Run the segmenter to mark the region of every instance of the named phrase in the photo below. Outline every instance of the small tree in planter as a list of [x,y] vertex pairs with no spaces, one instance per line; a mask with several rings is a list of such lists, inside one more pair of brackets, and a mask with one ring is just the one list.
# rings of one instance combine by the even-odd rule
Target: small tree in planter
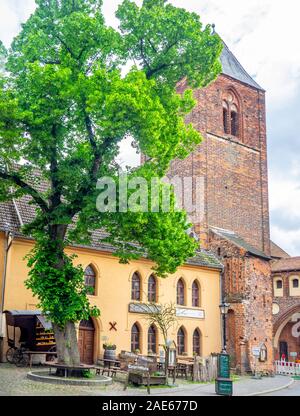
[[169,338],[168,336],[170,329],[178,326],[178,322],[176,314],[176,308],[173,303],[165,304],[159,304],[151,302],[151,303],[143,305],[143,311],[147,316],[147,320],[149,321],[149,325],[155,325],[161,331],[164,341],[163,347],[165,354],[165,370],[166,384],[168,384],[168,375],[169,353],[170,347],[168,342]]

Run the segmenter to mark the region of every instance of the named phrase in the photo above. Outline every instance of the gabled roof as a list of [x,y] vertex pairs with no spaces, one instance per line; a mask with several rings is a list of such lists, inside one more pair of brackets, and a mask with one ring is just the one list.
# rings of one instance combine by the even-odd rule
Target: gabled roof
[[294,271],[300,271],[300,257],[291,257],[289,258],[285,258],[272,262],[271,268],[273,272],[277,273],[275,272]]
[[229,241],[240,248],[244,249],[246,252],[257,257],[263,258],[268,260],[272,259],[264,253],[260,250],[257,249],[250,244],[248,243],[241,237],[234,232],[229,230],[221,229],[220,228],[210,227],[211,231],[217,235]]
[[280,259],[285,258],[290,258],[291,256],[287,253],[280,247],[272,241],[270,241],[271,257],[274,258]]
[[223,41],[224,47],[220,58],[222,66],[222,73],[232,78],[242,82],[255,88],[264,91],[262,87],[250,76],[237,59],[234,55],[229,49],[227,45]]

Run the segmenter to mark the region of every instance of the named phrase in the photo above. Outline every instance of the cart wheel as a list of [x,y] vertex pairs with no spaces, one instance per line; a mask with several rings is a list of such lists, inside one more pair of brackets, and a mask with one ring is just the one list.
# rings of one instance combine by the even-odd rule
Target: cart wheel
[[11,364],[15,363],[14,362],[14,359],[15,349],[11,347],[7,350],[6,355],[6,360]]

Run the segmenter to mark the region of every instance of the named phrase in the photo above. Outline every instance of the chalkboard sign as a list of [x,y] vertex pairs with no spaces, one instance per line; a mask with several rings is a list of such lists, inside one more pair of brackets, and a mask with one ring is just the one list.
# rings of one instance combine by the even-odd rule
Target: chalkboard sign
[[226,378],[230,378],[230,358],[228,354],[218,354],[218,377],[226,379]]
[[216,392],[218,395],[231,396],[232,396],[233,392],[232,383],[232,381],[228,379],[223,379],[219,378],[217,379],[216,380]]

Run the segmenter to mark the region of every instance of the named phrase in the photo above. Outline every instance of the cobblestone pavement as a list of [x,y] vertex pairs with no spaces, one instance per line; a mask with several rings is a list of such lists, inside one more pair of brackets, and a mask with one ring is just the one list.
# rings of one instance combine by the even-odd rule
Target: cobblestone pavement
[[[38,382],[27,379],[28,368],[18,368],[13,365],[7,364],[0,364],[0,396],[64,396],[69,395],[76,396],[105,396],[109,395],[114,396],[135,396],[146,395],[146,389],[139,389],[129,388],[124,392],[122,383],[114,383],[108,386],[76,386],[58,385]],[[233,391],[234,395],[241,396],[250,395],[256,393],[284,387],[292,381],[289,377],[279,376],[272,378],[265,377],[261,380],[254,380],[250,378],[242,378],[234,383]],[[152,396],[215,396],[215,388],[214,384],[194,384],[185,382],[180,380],[178,387],[161,389],[156,388],[152,388],[151,393]],[[294,382],[292,386],[288,389],[283,390],[284,395],[299,395],[300,391],[300,382]],[[276,395],[281,395],[279,391]]]

